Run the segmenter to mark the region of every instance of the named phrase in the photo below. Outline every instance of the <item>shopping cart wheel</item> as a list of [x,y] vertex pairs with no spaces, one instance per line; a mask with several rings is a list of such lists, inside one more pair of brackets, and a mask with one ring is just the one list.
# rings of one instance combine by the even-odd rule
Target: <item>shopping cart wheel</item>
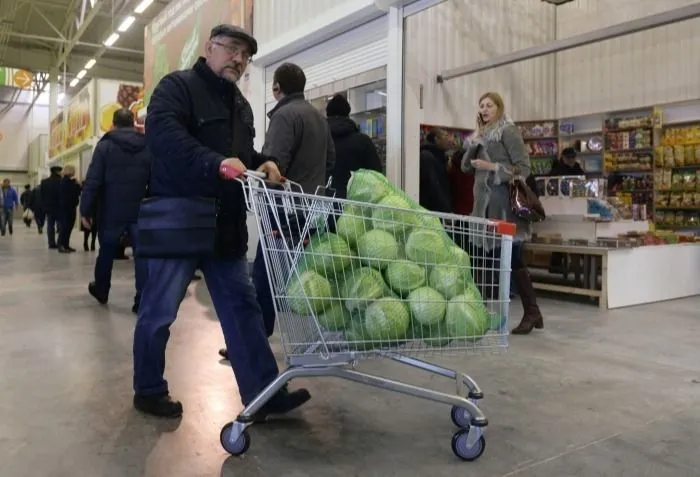
[[[248,449],[251,441],[247,429],[243,429],[239,436],[236,440],[232,441],[231,438],[234,431],[234,425],[241,425],[233,422],[230,422],[223,427],[220,433],[220,441],[223,448],[230,454],[234,456],[238,456],[244,454]],[[239,432],[237,429],[235,432]]]
[[473,461],[479,458],[484,452],[486,444],[485,437],[476,429],[470,429],[461,429],[454,434],[452,440],[451,444],[453,452],[456,456],[465,461]]
[[472,417],[468,410],[464,408],[456,406],[453,406],[451,410],[451,418],[453,423],[459,428],[469,428],[471,424]]

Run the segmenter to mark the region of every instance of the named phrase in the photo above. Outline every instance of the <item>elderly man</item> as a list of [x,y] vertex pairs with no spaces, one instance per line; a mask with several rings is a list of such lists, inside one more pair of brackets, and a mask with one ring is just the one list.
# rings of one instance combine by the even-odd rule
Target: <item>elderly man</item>
[[[202,271],[221,325],[243,404],[247,405],[278,376],[278,367],[265,333],[260,307],[248,273],[246,211],[242,187],[237,181],[226,180],[253,167],[266,173],[271,180],[280,180],[277,163],[255,153],[253,146],[254,129],[252,109],[236,85],[257,49],[257,41],[240,27],[222,24],[213,29],[205,47],[206,55],[198,60],[192,69],[168,74],[157,85],[150,100],[146,122],[146,140],[153,157],[148,199],[142,204],[139,220],[139,254],[148,258],[148,279],[143,290],[134,337],[134,406],[143,412],[164,417],[179,417],[183,412],[182,404],[170,398],[168,384],[164,379],[165,351],[171,325],[175,320],[181,302],[196,269]],[[311,397],[306,389],[290,392],[285,386],[266,403],[256,418],[288,412],[304,403]]]

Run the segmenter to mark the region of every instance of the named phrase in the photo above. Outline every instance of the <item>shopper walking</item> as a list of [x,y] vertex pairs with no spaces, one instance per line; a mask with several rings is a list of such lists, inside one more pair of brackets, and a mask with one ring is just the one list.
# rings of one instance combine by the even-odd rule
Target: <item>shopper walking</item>
[[2,196],[2,206],[0,209],[0,235],[4,236],[8,231],[11,236],[13,233],[13,228],[14,212],[17,208],[19,204],[19,198],[15,189],[11,185],[10,179],[4,179],[0,188],[0,193]]
[[[151,157],[147,148],[145,136],[134,127],[135,121],[134,114],[128,109],[124,108],[116,111],[113,115],[113,128],[102,137],[96,146],[84,183],[80,206],[83,227],[88,230],[97,231],[100,244],[100,248],[94,270],[94,280],[88,286],[88,291],[100,304],[108,303],[113,264],[120,247],[119,243],[123,232],[128,234],[134,255],[136,293],[132,309],[136,313],[140,302],[141,293],[147,276],[146,262],[138,257],[138,244],[137,221],[141,201],[146,196],[151,164]],[[88,245],[86,236],[84,245],[86,249]]]
[[[325,119],[304,97],[306,78],[302,69],[297,65],[290,63],[284,63],[274,72],[272,90],[277,104],[269,113],[270,123],[261,154],[275,158],[278,161],[281,173],[290,180],[300,184],[305,192],[312,193],[327,183],[327,179],[335,164],[335,150],[329,127]],[[274,304],[261,244],[259,241],[253,266],[252,275],[258,301],[261,308],[266,333],[269,338],[274,332],[276,318]],[[224,348],[218,351],[223,358],[228,359],[228,351]]]
[[77,208],[79,201],[81,190],[81,186],[75,178],[75,168],[70,164],[63,169],[63,176],[60,183],[60,226],[58,246],[59,253],[69,253],[77,251],[69,245],[72,232],[75,226],[77,215]]
[[[475,171],[474,197],[475,201],[473,215],[509,221],[517,224],[517,232],[513,243],[511,269],[524,310],[524,315],[519,325],[512,330],[512,334],[528,334],[535,328],[543,328],[543,318],[537,303],[535,292],[523,256],[523,242],[529,239],[531,227],[529,223],[515,216],[511,210],[508,184],[515,174],[525,178],[530,175],[530,162],[528,152],[518,128],[506,114],[503,100],[499,93],[489,92],[480,97],[478,105],[477,131],[472,138],[462,161],[462,171]],[[494,277],[486,272],[480,283],[489,290],[494,288]],[[486,258],[481,266],[490,269],[495,262],[492,256]],[[477,252],[477,256],[487,256],[489,251],[485,247]]]
[[[238,182],[229,180],[231,169],[241,173],[256,167],[273,181],[281,179],[277,163],[256,154],[253,149],[253,115],[251,107],[236,85],[257,49],[256,40],[239,26],[221,25],[213,29],[205,46],[206,56],[198,59],[192,69],[168,74],[158,83],[151,97],[146,124],[146,142],[153,156],[148,202],[142,203],[139,220],[139,240],[140,254],[148,257],[148,277],[143,292],[134,334],[134,406],[143,412],[164,417],[176,417],[182,415],[182,404],[171,399],[168,385],[163,376],[169,331],[196,269],[202,271],[221,325],[243,404],[247,405],[278,376],[278,367],[265,333],[261,313],[249,275],[246,257],[247,243],[246,206],[242,188]],[[305,389],[291,392],[285,386],[265,404],[257,417],[287,412],[300,406],[311,397]]]
[[56,249],[57,245],[56,238],[57,228],[60,228],[60,201],[61,195],[60,190],[62,167],[58,166],[53,166],[50,170],[50,176],[42,180],[39,191],[40,195],[40,199],[46,219],[46,226],[48,245],[48,249]]

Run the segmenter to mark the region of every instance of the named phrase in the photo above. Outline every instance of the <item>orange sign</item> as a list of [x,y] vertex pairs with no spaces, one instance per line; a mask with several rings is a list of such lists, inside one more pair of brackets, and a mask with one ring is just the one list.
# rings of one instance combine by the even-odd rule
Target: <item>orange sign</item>
[[32,83],[33,77],[32,73],[24,70],[16,70],[13,78],[15,86],[21,89],[25,89],[30,87]]

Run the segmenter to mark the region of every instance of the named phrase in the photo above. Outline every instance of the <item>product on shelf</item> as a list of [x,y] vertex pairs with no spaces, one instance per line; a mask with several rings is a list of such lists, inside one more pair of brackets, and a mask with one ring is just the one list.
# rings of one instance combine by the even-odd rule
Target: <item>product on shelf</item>
[[531,140],[526,140],[526,143],[530,157],[556,157],[558,154],[558,144],[556,140]]
[[543,121],[539,122],[534,122],[518,123],[518,126],[524,139],[539,138],[552,138],[556,136],[558,130],[557,121]]
[[606,132],[606,149],[613,151],[625,151],[639,149],[644,149],[652,147],[653,140],[652,129],[637,129],[630,131],[624,131]]
[[652,127],[653,123],[653,118],[650,116],[639,116],[641,117],[619,118],[612,118],[606,119],[605,124],[605,129],[615,129],[638,128],[648,128]]
[[530,158],[531,172],[532,175],[546,175],[551,172],[552,166],[553,161],[551,157],[545,157],[547,158],[539,157],[532,157]]
[[670,127],[666,128],[663,135],[662,144],[665,145],[695,145],[700,144],[700,125],[694,125],[696,126],[674,127]]
[[653,168],[653,157],[652,153],[633,152],[615,153],[608,152],[605,156],[605,168],[610,172],[624,172],[647,171],[651,171]]

